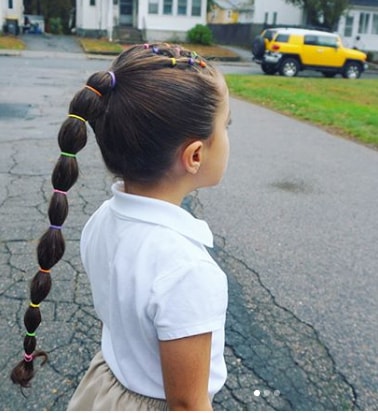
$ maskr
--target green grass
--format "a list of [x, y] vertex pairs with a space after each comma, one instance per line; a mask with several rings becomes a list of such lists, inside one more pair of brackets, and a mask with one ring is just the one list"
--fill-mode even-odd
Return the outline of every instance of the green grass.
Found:
[[14, 36], [8, 35], [0, 35], [0, 49], [18, 50], [22, 50], [25, 48], [25, 44], [18, 38]]
[[322, 127], [333, 133], [356, 140], [374, 147], [378, 149], [378, 80], [372, 79], [347, 80], [339, 78], [332, 79], [318, 78], [287, 78], [276, 76], [265, 76], [227, 75], [226, 78], [231, 94], [266, 107]]
[[117, 54], [121, 53], [124, 49], [120, 44], [107, 41], [106, 39], [79, 38], [79, 41], [83, 49], [86, 53], [103, 54]]

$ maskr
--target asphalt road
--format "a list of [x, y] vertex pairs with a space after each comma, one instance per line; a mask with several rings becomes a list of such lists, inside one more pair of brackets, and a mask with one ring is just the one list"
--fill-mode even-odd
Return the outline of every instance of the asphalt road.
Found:
[[[208, 221], [216, 237], [215, 257], [228, 274], [230, 291], [226, 338], [226, 354], [229, 376], [226, 386], [216, 397], [214, 407], [220, 410], [378, 410], [378, 301], [377, 267], [378, 227], [376, 216], [378, 208], [378, 152], [260, 107], [231, 98], [232, 122], [230, 129], [231, 157], [227, 175], [219, 187], [200, 191], [187, 198], [185, 206], [197, 216]], [[90, 292], [79, 258], [78, 244], [81, 229], [90, 214], [108, 196], [111, 178], [104, 170], [93, 136], [78, 158], [82, 176], [69, 194], [70, 212], [64, 231], [67, 242], [66, 255], [53, 271], [54, 288], [42, 308], [43, 323], [38, 331], [41, 346], [50, 352], [50, 362], [39, 371], [31, 388], [23, 395], [9, 380], [10, 368], [22, 354], [23, 316], [27, 303], [27, 284], [36, 269], [35, 248], [37, 239], [47, 226], [46, 208], [51, 193], [50, 174], [59, 152], [56, 142], [57, 131], [66, 114], [69, 100], [92, 72], [108, 67], [108, 59], [89, 59], [78, 50], [70, 49], [64, 39], [52, 38], [49, 49], [35, 46], [19, 56], [0, 56], [0, 281], [0, 332], [3, 338], [0, 343], [0, 409], [5, 410], [64, 410], [71, 395], [99, 344], [99, 326], [92, 309]], [[246, 63], [238, 65], [220, 64], [221, 70], [247, 67]]]

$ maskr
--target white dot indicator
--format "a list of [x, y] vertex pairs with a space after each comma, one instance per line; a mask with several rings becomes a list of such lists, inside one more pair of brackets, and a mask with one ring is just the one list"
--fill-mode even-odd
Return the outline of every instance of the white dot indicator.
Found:
[[260, 395], [260, 391], [259, 390], [255, 390], [254, 392], [254, 396], [259, 397]]

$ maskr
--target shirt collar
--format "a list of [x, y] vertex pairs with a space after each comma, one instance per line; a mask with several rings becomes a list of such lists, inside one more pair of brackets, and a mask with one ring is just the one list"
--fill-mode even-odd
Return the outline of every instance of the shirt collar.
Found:
[[110, 206], [112, 210], [122, 217], [129, 218], [162, 226], [169, 228], [183, 235], [208, 247], [213, 247], [213, 236], [209, 227], [205, 221], [195, 218], [188, 212], [182, 208], [171, 203], [153, 198], [130, 194], [122, 192], [123, 182], [119, 181], [112, 185], [113, 198], [110, 201]]

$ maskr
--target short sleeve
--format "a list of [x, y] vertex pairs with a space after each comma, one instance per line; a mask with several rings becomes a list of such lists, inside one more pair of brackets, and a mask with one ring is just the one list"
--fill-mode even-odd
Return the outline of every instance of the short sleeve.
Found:
[[159, 340], [171, 340], [215, 331], [224, 327], [227, 305], [227, 279], [225, 274], [214, 262], [206, 261], [198, 261], [187, 266], [179, 268], [167, 275], [155, 280], [149, 308], [149, 315], [153, 321]]

